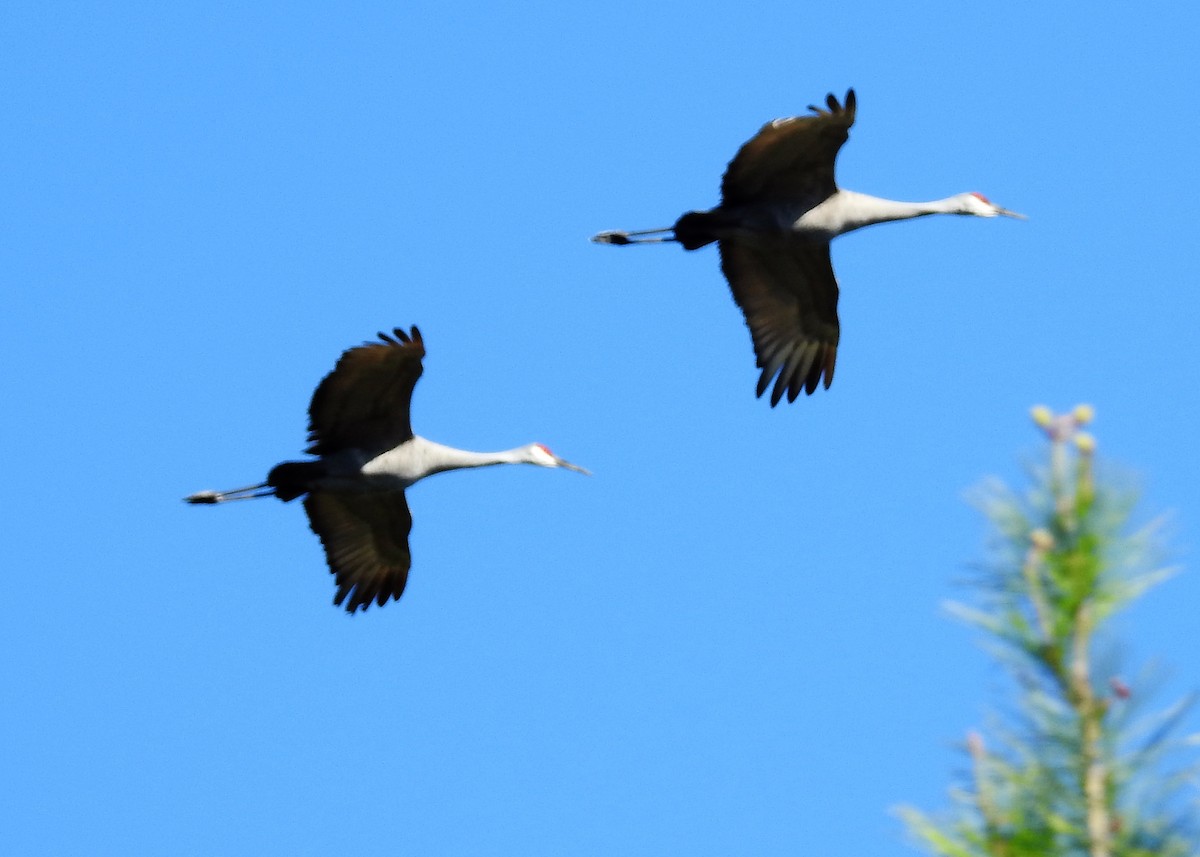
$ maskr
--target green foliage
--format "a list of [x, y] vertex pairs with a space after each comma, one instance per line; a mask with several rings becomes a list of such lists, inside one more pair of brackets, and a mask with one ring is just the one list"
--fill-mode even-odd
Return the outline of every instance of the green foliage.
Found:
[[1172, 771], [1169, 766], [1179, 747], [1176, 727], [1188, 704], [1182, 702], [1153, 717], [1134, 720], [1133, 691], [1118, 676], [1097, 677], [1094, 662], [1097, 633], [1114, 614], [1173, 573], [1157, 566], [1158, 525], [1129, 532], [1133, 496], [1095, 478], [1095, 439], [1079, 429], [1093, 418], [1091, 408], [1081, 405], [1069, 414], [1055, 415], [1045, 408], [1034, 408], [1033, 419], [1049, 440], [1047, 463], [1033, 473], [1030, 489], [1021, 496], [995, 481], [985, 484], [975, 499], [993, 528], [992, 560], [979, 583], [980, 607], [950, 604], [949, 611], [983, 631], [1019, 688], [1015, 714], [990, 724], [991, 747], [978, 732], [969, 733], [966, 743], [971, 769], [970, 782], [951, 792], [955, 808], [937, 819], [908, 806], [898, 811], [911, 833], [930, 852], [948, 857], [1150, 857], [1200, 854], [1196, 828], [1184, 800], [1184, 791], [1193, 791], [1193, 767]]

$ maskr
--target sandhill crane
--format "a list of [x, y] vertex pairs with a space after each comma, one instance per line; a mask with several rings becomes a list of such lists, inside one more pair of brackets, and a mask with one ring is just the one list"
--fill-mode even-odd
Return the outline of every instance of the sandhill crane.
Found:
[[838, 189], [834, 175], [835, 158], [855, 120], [856, 100], [853, 88], [846, 93], [844, 106], [831, 94], [826, 97], [827, 110], [810, 105], [813, 115], [778, 119], [767, 124], [739, 150], [723, 175], [720, 205], [709, 211], [684, 213], [670, 228], [636, 231], [606, 231], [593, 236], [594, 242], [621, 245], [639, 243], [676, 242], [689, 252], [717, 241], [722, 269], [750, 329], [758, 367], [762, 370], [756, 393], [760, 397], [775, 378], [770, 400], [773, 408], [785, 393], [791, 403], [803, 388], [810, 395], [823, 379], [827, 389], [833, 377], [839, 334], [837, 310], [838, 285], [831, 265], [829, 243], [834, 237], [871, 224], [935, 214], [956, 214], [990, 217], [1001, 215], [1024, 220], [1024, 216], [995, 205], [979, 193], [965, 193], [932, 202], [898, 202]]
[[545, 445], [535, 443], [502, 452], [486, 453], [454, 449], [414, 435], [410, 424], [410, 399], [421, 372], [425, 345], [416, 326], [408, 334], [399, 328], [343, 353], [334, 368], [315, 389], [309, 409], [308, 454], [319, 456], [316, 460], [283, 462], [272, 469], [264, 483], [224, 492], [202, 491], [185, 498], [187, 503], [206, 504], [274, 496], [286, 502], [307, 494], [303, 502], [312, 530], [320, 538], [337, 587], [334, 605], [344, 605], [349, 613], [402, 596], [411, 562], [408, 540], [412, 522], [404, 491], [419, 480], [437, 472], [498, 464], [526, 463], [549, 468], [564, 468], [585, 474], [589, 471], [554, 455]]

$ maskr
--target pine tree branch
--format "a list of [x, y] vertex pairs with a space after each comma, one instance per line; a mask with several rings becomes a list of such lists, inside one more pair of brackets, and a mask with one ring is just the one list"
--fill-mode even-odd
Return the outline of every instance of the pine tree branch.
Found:
[[1080, 752], [1082, 768], [1082, 785], [1086, 808], [1086, 823], [1090, 857], [1110, 857], [1111, 851], [1112, 814], [1109, 802], [1108, 776], [1103, 744], [1104, 710], [1096, 698], [1091, 681], [1089, 652], [1093, 627], [1089, 606], [1085, 603], [1076, 616], [1076, 630], [1072, 644], [1069, 699], [1076, 712], [1080, 733]]

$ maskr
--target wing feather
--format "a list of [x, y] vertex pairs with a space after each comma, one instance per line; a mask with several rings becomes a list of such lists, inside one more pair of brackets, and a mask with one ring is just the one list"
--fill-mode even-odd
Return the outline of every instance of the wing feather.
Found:
[[414, 387], [421, 374], [425, 349], [419, 330], [414, 325], [408, 333], [397, 327], [391, 334], [379, 333], [379, 341], [365, 343], [344, 352], [333, 369], [316, 388], [309, 407], [309, 454], [328, 455], [349, 448], [380, 452], [390, 449], [411, 438], [410, 403]]
[[722, 206], [728, 207], [773, 201], [794, 202], [810, 198], [818, 202], [837, 191], [834, 173], [835, 159], [855, 120], [856, 98], [852, 88], [847, 93], [843, 107], [831, 93], [827, 98], [828, 111], [811, 105], [812, 115], [778, 119], [764, 125], [758, 133], [741, 147], [729, 165], [722, 180]]
[[724, 239], [719, 242], [722, 269], [749, 328], [761, 374], [756, 391], [760, 397], [775, 379], [770, 405], [775, 406], [786, 392], [790, 403], [804, 390], [810, 395], [823, 380], [826, 388], [831, 384], [840, 331], [837, 313], [838, 287], [831, 265], [828, 242], [807, 240], [794, 235], [759, 235], [745, 239]]
[[403, 492], [344, 494], [318, 491], [309, 494], [304, 501], [311, 528], [323, 545], [330, 570], [335, 576], [337, 591], [334, 598], [334, 605], [344, 605], [348, 613], [367, 609], [373, 602], [382, 607], [389, 599], [398, 600], [404, 591], [411, 562], [408, 541], [412, 520]]

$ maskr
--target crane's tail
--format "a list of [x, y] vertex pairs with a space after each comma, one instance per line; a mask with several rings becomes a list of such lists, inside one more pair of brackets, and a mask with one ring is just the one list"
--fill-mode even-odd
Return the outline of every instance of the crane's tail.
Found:
[[280, 500], [288, 502], [308, 493], [315, 482], [328, 475], [329, 469], [325, 462], [318, 460], [284, 462], [276, 466], [269, 472], [266, 483]]
[[673, 227], [674, 237], [686, 250], [695, 250], [717, 241], [719, 236], [716, 230], [724, 224], [727, 218], [722, 217], [722, 212], [718, 210], [701, 212], [697, 211], [688, 212], [680, 217]]
[[275, 495], [276, 491], [266, 483], [254, 485], [222, 492], [208, 490], [195, 493], [184, 498], [185, 502], [192, 504], [213, 504], [237, 500], [252, 499]]

